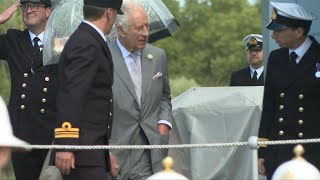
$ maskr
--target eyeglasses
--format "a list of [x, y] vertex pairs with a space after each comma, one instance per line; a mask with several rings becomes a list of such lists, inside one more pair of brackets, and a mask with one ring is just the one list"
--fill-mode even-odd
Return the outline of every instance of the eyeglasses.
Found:
[[27, 12], [30, 6], [31, 11], [33, 12], [37, 12], [39, 9], [39, 7], [46, 7], [44, 5], [34, 4], [25, 5], [27, 4], [23, 5], [20, 5], [20, 7], [23, 12]]

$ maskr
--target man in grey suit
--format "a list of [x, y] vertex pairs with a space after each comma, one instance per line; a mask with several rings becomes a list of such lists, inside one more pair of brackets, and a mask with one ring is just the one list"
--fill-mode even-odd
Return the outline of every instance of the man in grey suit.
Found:
[[[124, 15], [118, 16], [117, 24], [118, 39], [110, 45], [114, 66], [113, 103], [114, 107], [112, 135], [110, 140], [110, 144], [123, 145], [159, 145], [168, 144], [168, 135], [171, 127], [172, 117], [172, 109], [166, 55], [164, 51], [147, 43], [149, 35], [149, 26], [148, 17], [144, 9], [140, 6], [131, 2], [126, 2], [122, 7]], [[161, 161], [167, 154], [168, 150], [156, 150], [113, 150], [112, 152], [118, 159], [120, 169], [118, 179], [124, 180], [131, 179], [145, 179], [152, 174], [162, 170]]]

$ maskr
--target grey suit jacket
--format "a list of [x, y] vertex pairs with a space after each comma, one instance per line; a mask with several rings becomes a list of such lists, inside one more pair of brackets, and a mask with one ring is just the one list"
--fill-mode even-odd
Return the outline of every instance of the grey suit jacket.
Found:
[[[151, 145], [159, 145], [168, 144], [168, 136], [161, 136], [158, 130], [158, 120], [166, 120], [172, 123], [172, 110], [168, 71], [165, 51], [149, 44], [142, 50], [141, 57], [142, 87], [142, 94], [141, 107], [139, 107], [136, 94], [134, 89], [134, 85], [119, 47], [115, 42], [109, 46], [110, 48], [114, 65], [114, 82], [113, 86], [114, 110], [112, 134], [110, 140], [110, 144], [123, 145], [130, 145], [137, 136], [141, 129], [146, 135], [148, 140]], [[162, 169], [161, 164], [162, 159], [167, 155], [167, 150], [151, 150], [151, 158], [153, 171], [157, 172]], [[126, 159], [128, 151], [113, 151], [118, 158], [120, 166]], [[159, 77], [154, 76], [159, 72], [163, 75]]]

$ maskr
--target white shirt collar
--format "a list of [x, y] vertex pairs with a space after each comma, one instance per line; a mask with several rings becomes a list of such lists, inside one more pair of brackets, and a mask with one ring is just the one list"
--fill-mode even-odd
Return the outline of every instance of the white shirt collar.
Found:
[[44, 37], [44, 32], [41, 33], [37, 36], [30, 31], [28, 31], [29, 33], [30, 38], [33, 46], [34, 44], [33, 40], [36, 36], [37, 37], [41, 40], [37, 43], [40, 45], [43, 45], [44, 43], [43, 39]]
[[[125, 60], [126, 58], [127, 57], [131, 55], [131, 52], [126, 49], [121, 43], [117, 37], [116, 42], [117, 44], [120, 49], [122, 55]], [[139, 56], [141, 56], [141, 52], [140, 50], [137, 50], [137, 51], [133, 53]]]
[[294, 51], [298, 56], [296, 60], [297, 63], [299, 63], [301, 59], [307, 51], [311, 45], [312, 43], [312, 41], [308, 36], [305, 41], [295, 50], [293, 50], [289, 49], [289, 55], [290, 57], [290, 53]]
[[255, 70], [257, 73], [257, 77], [258, 79], [263, 72], [264, 68], [264, 66], [259, 67], [261, 68], [255, 69], [253, 67], [249, 66], [250, 67], [250, 71], [251, 77], [251, 79], [254, 73]]
[[108, 41], [107, 40], [104, 33], [95, 25], [92, 23], [86, 20], [83, 21], [83, 22], [89, 25], [97, 31], [101, 36], [104, 40], [104, 41]]

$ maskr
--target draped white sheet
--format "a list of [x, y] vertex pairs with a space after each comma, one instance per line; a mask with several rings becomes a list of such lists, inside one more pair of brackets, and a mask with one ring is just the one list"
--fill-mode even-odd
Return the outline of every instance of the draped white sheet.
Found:
[[[242, 142], [247, 141], [250, 136], [257, 136], [262, 109], [263, 87], [258, 86], [256, 87], [202, 87], [192, 88], [172, 100], [173, 108], [173, 114], [176, 125], [171, 133], [170, 140], [170, 144], [176, 144], [219, 143]], [[169, 154], [175, 159], [175, 170], [192, 179], [196, 180], [200, 179], [237, 180], [242, 179], [246, 180], [251, 179], [251, 151], [246, 145], [241, 147], [189, 149], [170, 149]]]

